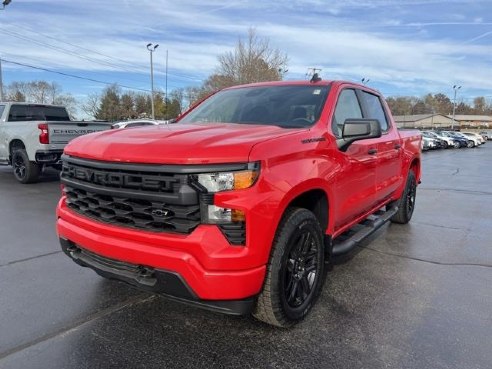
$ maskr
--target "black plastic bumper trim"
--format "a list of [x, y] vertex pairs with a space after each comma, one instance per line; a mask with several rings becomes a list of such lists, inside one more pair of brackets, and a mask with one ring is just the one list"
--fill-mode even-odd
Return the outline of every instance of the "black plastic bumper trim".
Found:
[[[36, 162], [44, 164], [47, 164], [58, 163], [63, 153], [63, 150], [37, 150], [35, 154], [35, 158]], [[50, 157], [52, 156], [55, 155], [55, 159], [46, 159], [46, 157]]]
[[174, 272], [156, 269], [141, 265], [136, 265], [104, 257], [88, 251], [66, 239], [60, 238], [61, 247], [65, 254], [71, 258], [74, 262], [84, 267], [89, 267], [105, 278], [114, 279], [118, 280], [147, 291], [157, 293], [167, 298], [183, 303], [195, 306], [208, 310], [222, 313], [230, 315], [247, 315], [251, 313], [256, 299], [254, 296], [245, 299], [237, 300], [200, 300], [179, 274]]

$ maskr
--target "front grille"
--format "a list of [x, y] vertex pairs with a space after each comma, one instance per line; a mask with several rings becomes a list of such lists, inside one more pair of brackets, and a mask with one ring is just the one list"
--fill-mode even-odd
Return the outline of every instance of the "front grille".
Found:
[[200, 222], [200, 209], [199, 205], [195, 205], [185, 206], [166, 204], [162, 202], [106, 195], [75, 188], [65, 185], [66, 203], [68, 207], [87, 217], [104, 222], [126, 227], [138, 228], [158, 232], [169, 231], [181, 233], [190, 233]]
[[152, 166], [153, 170], [149, 170], [149, 166], [143, 165], [139, 166], [134, 164], [127, 168], [121, 164], [104, 163], [78, 159], [71, 161], [64, 157], [61, 178], [66, 196], [66, 203], [69, 208], [86, 217], [99, 221], [123, 227], [136, 228], [154, 232], [172, 232], [190, 234], [200, 223], [200, 207], [196, 191], [189, 184], [189, 174], [161, 172], [157, 166]]

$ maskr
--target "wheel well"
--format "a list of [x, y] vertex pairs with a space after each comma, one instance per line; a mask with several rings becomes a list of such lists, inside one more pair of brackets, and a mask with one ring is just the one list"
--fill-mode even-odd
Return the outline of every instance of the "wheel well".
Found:
[[25, 145], [24, 144], [21, 140], [15, 139], [16, 140], [12, 140], [9, 145], [9, 152], [11, 156], [13, 152], [16, 149], [25, 149]]
[[323, 190], [319, 189], [314, 189], [316, 190], [311, 190], [300, 195], [290, 202], [289, 207], [295, 207], [304, 208], [311, 211], [315, 215], [318, 220], [323, 231], [326, 231], [328, 224], [328, 200], [326, 194]]
[[15, 139], [11, 141], [9, 145], [9, 161], [12, 162], [12, 155], [14, 150], [17, 149], [25, 149], [25, 145], [24, 144], [21, 140], [17, 139]]
[[416, 176], [416, 178], [420, 178], [420, 172], [421, 168], [420, 167], [420, 163], [419, 159], [414, 159], [411, 164], [410, 166], [410, 170], [413, 170]]

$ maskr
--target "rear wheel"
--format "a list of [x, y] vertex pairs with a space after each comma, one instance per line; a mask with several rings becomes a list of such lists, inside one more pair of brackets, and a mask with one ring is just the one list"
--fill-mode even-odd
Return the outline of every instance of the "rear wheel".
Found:
[[400, 199], [396, 203], [395, 205], [398, 206], [398, 212], [391, 218], [391, 222], [395, 223], [404, 224], [408, 223], [411, 219], [414, 211], [415, 205], [417, 184], [415, 174], [413, 170], [410, 170], [408, 175], [405, 189]]
[[38, 180], [41, 170], [41, 166], [34, 162], [29, 161], [28, 155], [24, 149], [18, 149], [13, 151], [12, 156], [12, 164], [14, 171], [14, 175], [16, 179], [20, 182], [25, 184], [30, 183], [36, 182]]
[[263, 288], [258, 298], [253, 315], [258, 319], [269, 324], [281, 327], [288, 327], [302, 320], [312, 308], [321, 290], [324, 278], [324, 247], [321, 227], [313, 213], [305, 209], [297, 208], [292, 208], [287, 210], [279, 227], [275, 238]]
[[470, 140], [469, 142], [468, 140], [467, 147], [470, 148], [474, 147], [474, 142]]

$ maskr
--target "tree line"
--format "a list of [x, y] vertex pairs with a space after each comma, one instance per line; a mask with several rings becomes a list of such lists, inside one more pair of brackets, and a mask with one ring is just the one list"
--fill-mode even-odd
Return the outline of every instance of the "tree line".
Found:
[[[428, 94], [422, 97], [402, 96], [404, 97], [388, 97], [386, 100], [394, 116], [395, 115], [406, 115], [429, 114], [434, 114], [451, 115], [453, 111], [453, 102], [449, 97], [442, 93], [438, 93], [436, 94]], [[492, 115], [492, 103], [487, 103], [487, 102], [484, 96], [474, 98], [472, 106], [462, 101], [456, 103], [455, 114]]]

